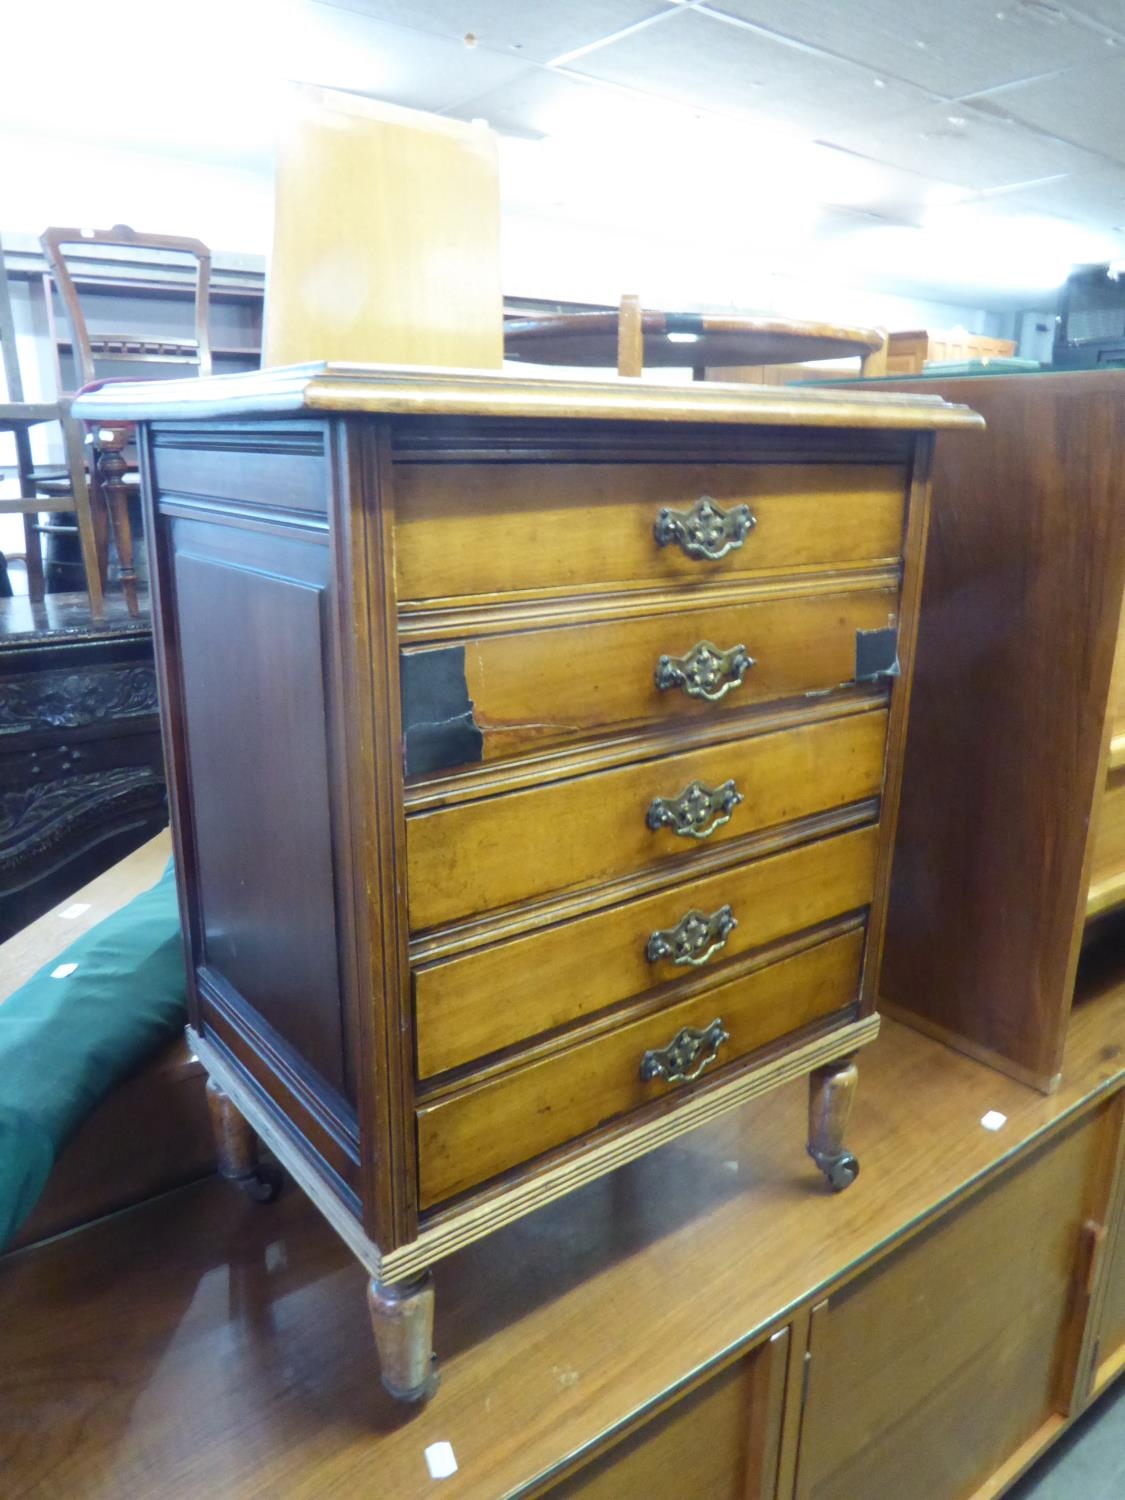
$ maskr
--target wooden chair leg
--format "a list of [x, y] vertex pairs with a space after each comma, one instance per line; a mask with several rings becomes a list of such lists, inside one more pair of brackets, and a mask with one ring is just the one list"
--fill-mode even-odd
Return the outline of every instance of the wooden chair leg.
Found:
[[278, 1196], [282, 1183], [280, 1171], [264, 1166], [259, 1160], [258, 1140], [252, 1129], [230, 1098], [213, 1079], [208, 1078], [206, 1096], [215, 1140], [220, 1176], [236, 1184], [257, 1201], [270, 1202]]
[[[38, 528], [38, 513], [32, 509], [23, 513], [23, 525], [25, 541], [25, 563], [28, 586], [28, 595], [32, 602], [41, 603], [45, 595], [45, 584], [41, 538]], [[30, 440], [27, 430], [23, 428], [14, 433], [20, 494], [23, 500], [33, 501], [36, 496]]]
[[25, 541], [25, 561], [29, 599], [35, 603], [42, 603], [45, 596], [45, 580], [41, 542], [41, 536], [38, 530], [38, 513], [25, 512], [23, 516], [23, 525]]
[[129, 612], [133, 617], [139, 614], [136, 572], [134, 562], [132, 534], [128, 511], [128, 492], [123, 480], [128, 467], [123, 452], [129, 437], [124, 429], [106, 426], [97, 428], [94, 441], [98, 476], [109, 514], [118, 557], [121, 583]]
[[889, 344], [888, 336], [884, 330], [883, 335], [883, 342], [880, 347], [863, 357], [861, 361], [861, 375], [865, 378], [879, 378], [887, 375], [888, 348]]
[[62, 423], [71, 488], [74, 500], [81, 552], [92, 616], [96, 620], [104, 619], [105, 612], [102, 573], [89, 487], [86, 480], [84, 447], [82, 429], [76, 421], [64, 418]]
[[414, 1402], [427, 1398], [436, 1387], [437, 1377], [432, 1346], [434, 1313], [434, 1295], [432, 1273], [426, 1272], [409, 1282], [388, 1284], [372, 1279], [368, 1286], [368, 1302], [379, 1359], [382, 1384], [396, 1400]]
[[640, 297], [630, 294], [621, 296], [618, 317], [618, 376], [640, 377], [643, 367], [643, 330]]
[[859, 1162], [844, 1146], [844, 1137], [854, 1098], [858, 1079], [858, 1071], [853, 1057], [843, 1057], [812, 1071], [809, 1080], [808, 1152], [835, 1191], [841, 1191], [852, 1184], [859, 1171]]

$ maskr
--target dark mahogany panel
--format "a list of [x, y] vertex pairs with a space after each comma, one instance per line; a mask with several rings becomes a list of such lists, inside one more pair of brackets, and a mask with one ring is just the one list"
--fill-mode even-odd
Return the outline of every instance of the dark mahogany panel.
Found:
[[326, 683], [329, 553], [322, 540], [291, 539], [199, 521], [175, 520], [171, 526], [187, 749], [197, 864], [196, 897], [204, 951], [195, 957], [249, 1005], [335, 1092], [347, 1093], [330, 814], [330, 758]]

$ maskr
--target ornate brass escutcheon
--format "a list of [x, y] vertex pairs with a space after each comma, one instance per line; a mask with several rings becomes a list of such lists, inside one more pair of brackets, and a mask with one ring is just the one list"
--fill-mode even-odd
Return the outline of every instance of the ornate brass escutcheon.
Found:
[[740, 684], [746, 672], [756, 664], [742, 643], [724, 650], [707, 641], [698, 642], [684, 657], [661, 656], [655, 670], [656, 687], [662, 691], [679, 686], [688, 696], [717, 702]]
[[675, 543], [692, 559], [717, 561], [742, 544], [757, 522], [748, 505], [741, 503], [725, 513], [712, 497], [703, 494], [686, 513], [664, 508], [658, 512], [654, 525], [655, 540], [660, 547]]
[[709, 917], [697, 908], [687, 912], [673, 928], [652, 932], [645, 949], [647, 960], [652, 963], [667, 959], [678, 965], [703, 966], [724, 946], [730, 934], [738, 925], [729, 905], [724, 905]]
[[665, 1048], [646, 1051], [641, 1061], [640, 1072], [641, 1079], [646, 1082], [658, 1079], [671, 1083], [683, 1083], [697, 1078], [707, 1066], [716, 1060], [719, 1047], [729, 1040], [729, 1034], [724, 1027], [721, 1018], [716, 1018], [704, 1030], [684, 1027]]
[[718, 828], [729, 822], [734, 809], [743, 799], [732, 779], [710, 790], [702, 781], [694, 780], [678, 796], [671, 798], [655, 797], [650, 805], [646, 819], [647, 826], [654, 831], [667, 827], [675, 834], [700, 839], [706, 838]]

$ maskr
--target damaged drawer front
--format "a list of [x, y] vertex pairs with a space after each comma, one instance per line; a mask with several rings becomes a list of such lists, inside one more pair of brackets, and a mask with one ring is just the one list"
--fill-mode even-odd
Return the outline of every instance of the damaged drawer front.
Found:
[[677, 884], [669, 889], [511, 939], [416, 967], [414, 974], [415, 1026], [418, 1077], [431, 1077], [694, 974], [701, 970], [866, 907], [872, 899], [878, 843], [877, 826], [873, 824]]
[[[714, 718], [769, 701], [824, 693], [857, 680], [857, 635], [887, 631], [897, 619], [898, 586], [882, 581], [842, 592], [787, 596], [694, 609], [656, 609], [644, 618], [610, 619], [538, 629], [487, 629], [454, 645], [404, 649], [401, 667], [406, 773], [417, 775], [544, 749], [615, 730], [690, 718]], [[886, 640], [882, 652], [893, 660], [893, 640]], [[865, 677], [879, 668], [860, 663]]]
[[892, 464], [481, 464], [399, 464], [395, 470], [396, 570], [399, 600], [415, 601], [655, 583], [702, 582], [761, 573], [859, 565], [897, 559], [901, 553], [906, 471]]
[[857, 999], [864, 938], [862, 927], [605, 1033], [479, 1082], [419, 1109], [417, 1118], [421, 1204], [429, 1207], [618, 1117], [674, 1093], [690, 1091], [690, 1081], [668, 1082], [669, 1063], [659, 1056], [685, 1027], [704, 1034], [689, 1040], [698, 1050], [685, 1071], [700, 1067], [703, 1078], [806, 1025], [840, 1012]]
[[887, 710], [875, 709], [585, 775], [412, 816], [407, 821], [409, 911], [412, 929], [421, 930], [552, 893], [608, 881], [667, 861], [688, 858], [728, 840], [878, 796], [882, 786]]

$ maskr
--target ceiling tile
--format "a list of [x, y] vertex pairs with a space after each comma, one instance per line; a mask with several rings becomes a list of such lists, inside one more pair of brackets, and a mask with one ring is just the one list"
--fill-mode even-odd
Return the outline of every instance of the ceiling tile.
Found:
[[572, 71], [720, 111], [737, 112], [756, 117], [772, 125], [814, 135], [833, 125], [856, 123], [906, 110], [923, 102], [928, 96], [909, 85], [879, 80], [869, 70], [781, 42], [755, 31], [693, 10], [682, 10], [662, 24], [637, 31], [570, 63]]
[[[596, 81], [577, 78], [561, 71], [538, 67], [525, 70], [515, 78], [484, 94], [465, 101], [447, 113], [463, 119], [483, 118], [496, 130], [509, 134], [529, 136], [563, 136], [580, 133], [586, 135], [597, 128], [620, 129], [628, 107], [629, 96]], [[689, 120], [693, 116], [690, 108], [669, 102], [659, 101], [654, 106]]]
[[480, 47], [515, 52], [526, 60], [544, 62], [644, 21], [670, 12], [676, 0], [568, 0], [564, 3], [521, 0], [321, 0], [325, 4], [346, 8], [376, 19], [461, 41], [467, 33], [475, 37]]
[[1125, 232], [1125, 167], [1112, 167], [1100, 172], [1064, 176], [1037, 184], [1032, 187], [1005, 194], [990, 202], [996, 208], [1003, 206], [1031, 212], [1043, 212], [1114, 232]]
[[828, 143], [900, 168], [977, 190], [1017, 185], [1062, 174], [1098, 170], [1106, 164], [1099, 157], [1041, 135], [1013, 121], [998, 119], [964, 104], [931, 106], [889, 120], [827, 133]]
[[1113, 33], [1117, 37], [1125, 39], [1125, 8], [1122, 4], [1122, 0], [1065, 0], [1064, 8], [1080, 20], [1084, 19]]
[[523, 65], [519, 59], [391, 24], [333, 6], [317, 3], [301, 7], [294, 24], [270, 39], [288, 76], [295, 80], [364, 93], [385, 101], [428, 110], [441, 110], [490, 89], [522, 71]]
[[[1048, 0], [905, 0], [862, 0], [861, 4], [840, 3], [836, 0], [708, 0], [708, 9], [726, 12], [852, 61], [889, 78], [899, 78], [946, 97], [956, 97], [1045, 73], [1078, 62], [1102, 56], [1106, 45], [1103, 35]], [[1121, 10], [1120, 0], [1100, 0], [1103, 9]]]
[[978, 103], [979, 107], [1000, 116], [1009, 116], [1118, 162], [1125, 162], [1125, 51], [1093, 67], [1083, 67], [1005, 89]]

